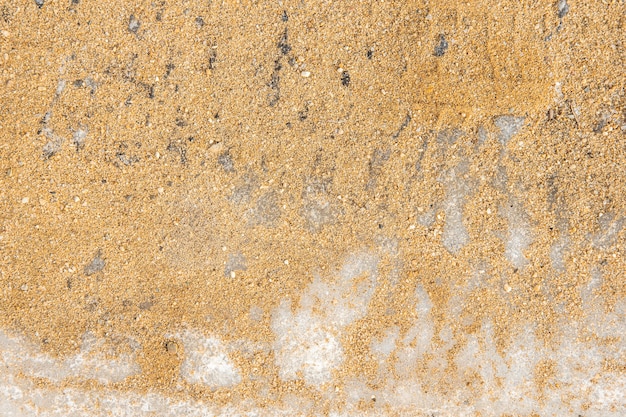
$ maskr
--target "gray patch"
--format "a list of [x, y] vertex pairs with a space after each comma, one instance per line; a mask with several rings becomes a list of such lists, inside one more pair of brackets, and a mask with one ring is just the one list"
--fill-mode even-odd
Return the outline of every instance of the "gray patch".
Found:
[[619, 234], [626, 222], [626, 218], [622, 217], [616, 219], [614, 215], [610, 213], [606, 213], [599, 218], [598, 222], [600, 226], [600, 232], [592, 236], [592, 244], [595, 248], [605, 250], [610, 248], [617, 240]]
[[[64, 139], [54, 133], [52, 129], [45, 125], [41, 130], [41, 134], [50, 140], [44, 145], [42, 150], [44, 159], [48, 159], [61, 150]], [[44, 117], [43, 121], [44, 125], [47, 124], [51, 116], [49, 111]]]
[[84, 274], [88, 276], [92, 275], [103, 270], [106, 264], [106, 262], [101, 258], [101, 254], [99, 250], [96, 256], [84, 269]]
[[90, 77], [88, 77], [84, 79], [83, 84], [86, 88], [87, 87], [91, 89], [91, 93], [94, 93], [97, 87], [97, 83]]
[[42, 151], [44, 159], [48, 159], [61, 150], [61, 144], [59, 141], [51, 140], [44, 145]]
[[335, 211], [329, 202], [326, 200], [317, 199], [306, 201], [302, 210], [302, 214], [307, 222], [309, 229], [316, 231], [320, 229], [323, 225], [335, 223], [336, 215]]
[[275, 226], [281, 215], [278, 196], [275, 191], [269, 191], [261, 196], [257, 201], [256, 207], [254, 211], [255, 222], [270, 227]]
[[256, 187], [250, 183], [245, 184], [235, 188], [232, 194], [228, 199], [234, 204], [243, 204], [247, 203], [250, 199], [252, 193]]
[[426, 227], [430, 227], [435, 223], [436, 217], [436, 208], [434, 207], [429, 210], [425, 212], [417, 217], [417, 222], [422, 226]]
[[231, 173], [235, 171], [234, 164], [233, 160], [228, 151], [226, 151], [219, 155], [217, 160], [219, 164], [227, 173]]
[[229, 254], [228, 259], [225, 266], [224, 275], [226, 277], [231, 277], [231, 273], [240, 270], [247, 270], [246, 258], [242, 253], [238, 252]]
[[464, 133], [463, 131], [457, 128], [452, 129], [447, 129], [440, 131], [437, 135], [437, 142], [444, 144], [454, 144]]
[[550, 257], [553, 269], [560, 273], [566, 272], [565, 256], [565, 252], [569, 246], [569, 239], [567, 235], [562, 235], [557, 242], [552, 245], [550, 252]]
[[249, 173], [244, 176], [243, 180], [243, 184], [236, 186], [233, 191], [232, 195], [228, 198], [230, 202], [237, 205], [244, 204], [249, 202], [253, 193], [258, 187], [256, 178], [253, 174]]
[[443, 34], [440, 34], [438, 44], [435, 46], [433, 55], [437, 57], [442, 57], [446, 52], [448, 48], [448, 43]]
[[481, 125], [482, 126], [479, 126], [477, 134], [478, 138], [478, 143], [479, 145], [483, 145], [486, 141], [488, 138], [488, 133], [486, 129]]
[[74, 133], [73, 137], [72, 138], [72, 142], [76, 147], [78, 149], [82, 148], [84, 145], [86, 137], [87, 137], [88, 129], [78, 128]]
[[524, 117], [518, 117], [510, 115], [503, 115], [495, 118], [494, 123], [496, 127], [501, 131], [498, 137], [501, 143], [505, 146], [512, 137], [518, 133], [523, 126], [525, 119]]
[[569, 5], [567, 4], [567, 0], [559, 0], [557, 4], [558, 17], [561, 18], [565, 17], [568, 14], [569, 10]]
[[468, 162], [462, 162], [456, 167], [451, 169], [445, 176], [443, 180], [446, 190], [446, 198], [443, 207], [445, 213], [446, 219], [442, 236], [442, 242], [444, 246], [451, 254], [456, 255], [469, 241], [469, 235], [463, 221], [464, 206], [466, 198], [471, 191], [471, 187], [464, 178], [469, 169]]
[[35, 2], [38, 8], [42, 8], [44, 4], [44, 0], [35, 0]]
[[330, 192], [332, 182], [332, 178], [314, 178], [310, 179], [302, 194], [303, 204], [301, 211], [301, 215], [305, 219], [308, 229], [313, 232], [317, 232], [325, 225], [333, 224], [339, 215], [343, 214], [341, 207], [336, 204], [332, 199], [332, 195]]
[[366, 186], [366, 190], [370, 191], [376, 188], [377, 182], [377, 178], [380, 174], [385, 163], [389, 160], [391, 153], [390, 149], [384, 150], [380, 149], [376, 149], [373, 153], [370, 160], [369, 165], [369, 172], [370, 178]]
[[136, 34], [141, 25], [140, 21], [133, 15], [131, 14], [129, 21], [128, 27], [129, 31]]

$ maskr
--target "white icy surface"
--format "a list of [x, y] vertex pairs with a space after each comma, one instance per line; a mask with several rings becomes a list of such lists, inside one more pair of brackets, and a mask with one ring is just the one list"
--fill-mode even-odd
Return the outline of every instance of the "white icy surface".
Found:
[[[190, 399], [171, 399], [160, 394], [116, 390], [114, 384], [141, 372], [134, 357], [141, 347], [128, 338], [128, 354], [117, 354], [90, 333], [85, 333], [80, 352], [64, 359], [54, 359], [25, 338], [0, 330], [0, 417], [44, 416], [318, 416], [381, 416], [404, 415], [473, 416], [529, 415], [554, 416], [573, 415], [618, 417], [626, 415], [626, 374], [606, 367], [607, 360], [622, 364], [626, 353], [626, 299], [618, 300], [608, 311], [600, 291], [605, 283], [601, 266], [591, 268], [588, 281], [579, 286], [583, 315], [578, 321], [562, 317], [561, 331], [550, 345], [543, 344], [535, 335], [535, 326], [528, 322], [513, 333], [513, 339], [504, 352], [496, 349], [495, 318], [483, 317], [468, 335], [438, 323], [437, 316], [443, 314], [461, 321], [471, 292], [488, 286], [486, 264], [481, 266], [458, 288], [443, 311], [437, 311], [425, 284], [417, 283], [410, 306], [413, 323], [409, 328], [391, 325], [367, 344], [374, 360], [377, 384], [369, 385], [367, 377], [336, 379], [336, 373], [345, 363], [344, 337], [348, 328], [366, 315], [373, 295], [380, 287], [379, 255], [365, 250], [347, 256], [338, 272], [316, 277], [305, 287], [299, 300], [285, 299], [271, 313], [271, 328], [275, 336], [273, 347], [261, 346], [248, 341], [226, 342], [213, 335], [190, 329], [163, 336], [178, 340], [182, 347], [178, 352], [182, 356], [181, 381], [211, 389], [235, 390], [251, 377], [242, 373], [233, 359], [236, 353], [272, 349], [280, 378], [290, 381], [301, 380], [331, 406], [328, 414], [316, 403], [295, 394], [286, 395], [275, 405], [264, 408], [235, 392], [232, 403], [222, 406]], [[543, 387], [536, 386], [537, 366], [545, 361], [555, 363], [554, 373]], [[435, 390], [433, 386], [443, 381], [450, 389], [445, 393]], [[480, 383], [467, 385], [469, 375]], [[38, 379], [49, 382], [46, 386], [34, 384]], [[61, 383], [79, 382], [64, 389]], [[363, 403], [373, 405], [363, 411]], [[96, 384], [79, 384], [90, 380]]]

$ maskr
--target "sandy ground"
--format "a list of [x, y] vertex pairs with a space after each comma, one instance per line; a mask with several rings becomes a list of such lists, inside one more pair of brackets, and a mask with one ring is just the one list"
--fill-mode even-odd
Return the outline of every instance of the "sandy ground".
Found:
[[[342, 413], [487, 415], [626, 414], [626, 288], [624, 284], [626, 225], [626, 5], [623, 1], [495, 2], [486, 1], [292, 2], [1, 0], [0, 9], [0, 321], [5, 367], [0, 371], [1, 401], [18, 415], [28, 415], [26, 402], [11, 395], [13, 387], [35, 387], [45, 393], [82, 392], [87, 403], [138, 396], [159, 395], [162, 415], [173, 412], [169, 400], [215, 408], [306, 414]], [[40, 403], [32, 413], [54, 413]]]

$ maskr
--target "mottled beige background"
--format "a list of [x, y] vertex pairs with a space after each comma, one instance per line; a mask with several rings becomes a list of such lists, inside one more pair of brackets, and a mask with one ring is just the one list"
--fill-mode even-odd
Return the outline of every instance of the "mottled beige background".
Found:
[[[625, 2], [569, 1], [567, 14], [555, 2], [427, 1], [367, 2], [69, 1], [0, 1], [0, 328], [22, 334], [54, 358], [76, 354], [86, 330], [103, 339], [110, 355], [133, 352], [133, 342], [142, 347], [134, 353], [142, 372], [110, 386], [127, 392], [155, 391], [168, 396], [236, 406], [250, 399], [261, 408], [277, 406], [291, 396], [316, 400], [311, 412], [326, 413], [349, 402], [346, 382], [356, 377], [375, 391], [386, 384], [369, 346], [394, 325], [404, 335], [415, 321], [415, 288], [424, 288], [431, 300], [436, 346], [443, 328], [451, 331], [457, 343], [447, 354], [451, 364], [433, 376], [427, 355], [412, 372], [420, 380], [429, 380], [430, 393], [445, 398], [459, 386], [476, 393], [484, 389], [479, 374], [458, 375], [452, 360], [486, 319], [492, 322], [497, 349], [504, 353], [521, 330], [531, 326], [541, 344], [553, 346], [565, 324], [585, 316], [580, 294], [595, 268], [603, 274], [602, 286], [596, 289], [608, 313], [626, 295], [623, 218], [626, 214]], [[367, 250], [379, 259], [377, 283], [366, 315], [341, 330], [345, 359], [334, 371], [330, 389], [280, 377], [273, 350], [272, 314], [286, 298], [294, 309], [316, 274], [331, 281], [348, 255]], [[241, 341], [264, 349], [234, 349], [228, 354], [241, 372], [241, 384], [217, 390], [179, 379], [185, 349], [172, 335], [186, 328], [213, 335], [231, 346]], [[461, 215], [469, 238], [454, 254], [442, 244], [450, 183], [466, 186]], [[506, 257], [506, 243], [512, 217], [523, 223], [532, 237], [523, 254], [528, 262], [517, 268]], [[587, 335], [622, 356], [605, 362], [605, 371], [624, 376], [625, 363], [619, 342]], [[496, 121], [502, 114], [524, 119], [520, 131], [506, 142]], [[546, 358], [534, 371], [536, 387], [549, 387], [556, 364]], [[568, 241], [561, 271], [550, 257], [551, 249], [565, 236]], [[85, 389], [98, 388], [98, 382], [68, 378], [57, 385]], [[450, 302], [460, 303], [460, 316], [450, 314]], [[478, 270], [482, 285], [468, 288]], [[375, 404], [362, 400], [357, 407], [370, 411]], [[33, 378], [34, 383], [49, 386], [48, 380]], [[444, 53], [435, 53], [444, 38]]]

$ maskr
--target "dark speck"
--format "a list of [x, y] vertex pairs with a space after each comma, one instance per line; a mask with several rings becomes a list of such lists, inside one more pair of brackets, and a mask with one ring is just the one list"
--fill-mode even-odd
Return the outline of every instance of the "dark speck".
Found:
[[196, 16], [195, 22], [198, 28], [202, 28], [205, 24], [203, 17], [199, 16], [197, 18]]
[[373, 52], [371, 49], [367, 51], [366, 54], [367, 59], [370, 59], [371, 60], [373, 56]]
[[346, 71], [344, 71], [341, 76], [341, 82], [343, 86], [347, 87], [350, 85], [350, 81], [351, 81], [349, 73]]
[[168, 63], [166, 66], [166, 71], [164, 75], [164, 78], [167, 78], [175, 68], [175, 65], [172, 63]]
[[279, 41], [277, 45], [283, 55], [286, 55], [290, 52], [292, 48], [291, 47], [288, 43], [288, 36], [287, 29], [285, 29], [285, 30]]
[[445, 38], [444, 34], [440, 34], [439, 37], [439, 41], [434, 50], [434, 56], [439, 57], [443, 56], [446, 52], [448, 48], [448, 43]]
[[72, 4], [76, 4], [75, 5], [79, 4], [80, 0], [72, 0]]
[[288, 19], [288, 15], [286, 11], [283, 11], [281, 18], [281, 19], [283, 22], [287, 22], [289, 18]]
[[209, 63], [208, 68], [212, 70], [213, 69], [215, 68], [216, 57], [216, 53], [213, 49], [209, 58]]
[[74, 87], [79, 88], [83, 86], [84, 84], [83, 80], [82, 79], [78, 79], [74, 81], [73, 84]]

